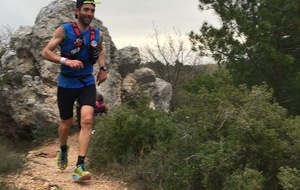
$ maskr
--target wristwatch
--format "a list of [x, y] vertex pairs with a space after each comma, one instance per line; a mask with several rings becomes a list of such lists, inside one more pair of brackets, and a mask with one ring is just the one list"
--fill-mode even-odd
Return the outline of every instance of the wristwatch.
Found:
[[106, 66], [102, 66], [101, 65], [100, 70], [107, 71], [107, 67]]

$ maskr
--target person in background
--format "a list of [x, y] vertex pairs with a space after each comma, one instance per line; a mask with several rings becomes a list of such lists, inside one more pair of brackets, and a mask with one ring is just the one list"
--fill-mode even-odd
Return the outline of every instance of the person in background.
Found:
[[[108, 112], [108, 108], [104, 101], [104, 98], [102, 94], [98, 94], [97, 97], [95, 104], [94, 111], [94, 116], [98, 116], [104, 114], [102, 113], [106, 114]], [[81, 129], [80, 120], [81, 120], [80, 111], [81, 108], [79, 104], [77, 102], [76, 106], [77, 120], [77, 124], [79, 128], [79, 130]]]
[[[58, 82], [57, 99], [60, 117], [61, 121], [58, 130], [60, 142], [60, 147], [58, 156], [57, 165], [60, 170], [65, 170], [68, 165], [68, 137], [69, 131], [73, 123], [73, 107], [76, 100], [81, 107], [80, 112], [81, 117], [80, 120], [81, 129], [79, 133], [78, 141], [79, 145], [78, 150], [78, 157], [75, 169], [72, 176], [73, 180], [79, 182], [91, 179], [91, 173], [86, 170], [85, 160], [88, 148], [90, 142], [95, 102], [96, 98], [96, 82], [98, 85], [105, 81], [107, 77], [105, 62], [105, 55], [102, 47], [103, 39], [103, 33], [98, 29], [89, 25], [94, 18], [95, 10], [95, 5], [99, 3], [92, 0], [76, 0], [75, 14], [76, 22], [63, 24], [57, 28], [53, 36], [45, 47], [42, 52], [42, 57], [47, 60], [60, 65], [60, 72], [58, 76]], [[93, 67], [96, 62], [99, 66], [99, 71], [96, 77], [96, 81], [93, 73], [94, 69]], [[54, 51], [59, 46], [62, 54], [57, 55]]]
[[108, 112], [108, 108], [104, 101], [104, 98], [102, 94], [98, 94], [97, 97], [95, 104], [94, 115], [95, 116], [102, 115], [104, 113], [106, 114]]

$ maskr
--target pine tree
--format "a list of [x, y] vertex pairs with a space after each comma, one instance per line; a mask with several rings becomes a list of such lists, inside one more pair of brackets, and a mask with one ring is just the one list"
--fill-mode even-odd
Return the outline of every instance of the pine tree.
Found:
[[195, 46], [195, 50], [202, 52], [207, 50], [212, 52], [213, 56], [219, 65], [227, 67], [233, 76], [236, 84], [246, 83], [249, 86], [265, 82], [273, 89], [277, 101], [283, 106], [289, 109], [291, 114], [300, 114], [300, 108], [300, 42], [300, 0], [203, 0], [199, 0], [199, 10], [213, 9], [219, 15], [221, 23], [221, 27], [216, 27], [207, 23], [202, 24], [199, 35], [192, 31], [190, 37]]

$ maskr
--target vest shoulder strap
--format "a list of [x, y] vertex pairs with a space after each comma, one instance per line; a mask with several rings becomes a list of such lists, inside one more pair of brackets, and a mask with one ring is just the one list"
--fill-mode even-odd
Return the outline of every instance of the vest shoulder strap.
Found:
[[96, 38], [96, 34], [95, 29], [94, 27], [90, 26], [90, 41]]
[[[73, 21], [72, 26], [77, 37], [78, 37], [82, 36], [80, 32], [79, 28], [76, 22], [74, 22]], [[90, 29], [90, 40], [92, 40], [96, 38], [96, 35], [95, 28], [91, 26], [89, 27]]]
[[81, 36], [81, 35], [80, 31], [76, 22], [73, 22], [72, 25], [74, 31], [77, 37]]

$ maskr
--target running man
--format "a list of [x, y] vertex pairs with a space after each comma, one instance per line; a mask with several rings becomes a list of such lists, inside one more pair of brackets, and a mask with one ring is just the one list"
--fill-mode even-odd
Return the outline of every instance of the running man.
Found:
[[[69, 131], [73, 123], [73, 107], [76, 100], [81, 106], [81, 128], [79, 135], [78, 160], [72, 177], [74, 181], [85, 181], [91, 179], [91, 173], [87, 171], [85, 163], [86, 156], [91, 137], [91, 133], [96, 95], [96, 81], [98, 85], [105, 81], [107, 77], [105, 62], [105, 55], [102, 47], [103, 37], [103, 33], [98, 29], [90, 26], [95, 14], [95, 4], [94, 0], [77, 0], [75, 10], [75, 14], [76, 22], [64, 24], [57, 28], [53, 36], [43, 50], [42, 57], [47, 60], [60, 65], [60, 73], [58, 77], [57, 97], [59, 112], [61, 120], [58, 130], [60, 142], [60, 149], [57, 162], [57, 165], [60, 170], [65, 170], [68, 165], [68, 150], [69, 148], [67, 143]], [[95, 80], [93, 73], [93, 64], [99, 63], [100, 69]], [[61, 50], [61, 55], [54, 54], [54, 50], [59, 46]]]

